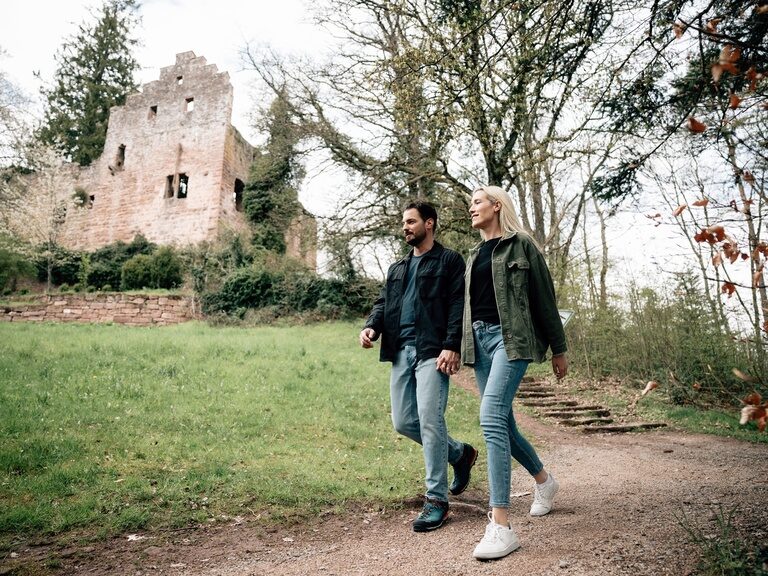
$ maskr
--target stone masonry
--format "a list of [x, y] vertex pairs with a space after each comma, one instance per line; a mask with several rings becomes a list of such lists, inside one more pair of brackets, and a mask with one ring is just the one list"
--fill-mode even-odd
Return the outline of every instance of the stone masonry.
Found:
[[[111, 108], [105, 147], [101, 157], [88, 167], [65, 165], [57, 172], [55, 185], [59, 197], [68, 201], [66, 216], [58, 238], [60, 244], [73, 249], [92, 250], [117, 241], [129, 242], [139, 233], [154, 243], [180, 246], [216, 240], [225, 232], [247, 234], [248, 229], [242, 209], [243, 188], [256, 151], [231, 124], [233, 89], [228, 75], [192, 52], [177, 54], [176, 64], [161, 69], [159, 80], [144, 85], [140, 92], [128, 96], [125, 106]], [[302, 210], [287, 234], [288, 253], [314, 268], [316, 264], [316, 220]], [[30, 191], [43, 184], [41, 175], [30, 179]], [[84, 202], [79, 207], [72, 199], [79, 196]]]
[[73, 294], [47, 295], [39, 296], [35, 302], [23, 305], [0, 307], [0, 321], [112, 323], [136, 326], [160, 326], [180, 323], [199, 317], [195, 307], [195, 302], [193, 296], [165, 295], [95, 294], [81, 295]]

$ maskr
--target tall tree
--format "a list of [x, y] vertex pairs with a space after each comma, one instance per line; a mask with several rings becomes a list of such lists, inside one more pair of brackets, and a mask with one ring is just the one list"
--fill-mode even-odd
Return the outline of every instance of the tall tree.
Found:
[[[440, 207], [442, 232], [459, 250], [476, 241], [467, 221], [468, 196], [474, 186], [484, 183], [498, 184], [512, 191], [523, 219], [548, 252], [565, 262], [586, 200], [587, 164], [597, 168], [613, 142], [610, 138], [589, 149], [577, 138], [593, 110], [578, 107], [578, 95], [591, 87], [616, 7], [629, 4], [620, 0], [565, 4], [551, 0], [382, 0], [335, 0], [322, 5], [319, 20], [344, 40], [330, 62], [319, 65], [282, 61], [270, 54], [246, 53], [247, 59], [273, 89], [290, 85], [297, 117], [313, 140], [333, 162], [345, 167], [354, 187], [337, 212], [334, 229], [364, 247], [375, 241], [394, 241], [399, 235], [400, 202], [414, 195], [430, 198]], [[596, 156], [592, 163], [578, 161], [585, 153]]]
[[251, 167], [243, 198], [244, 209], [253, 229], [253, 244], [282, 254], [286, 251], [285, 235], [291, 223], [298, 214], [301, 207], [298, 201], [297, 188], [303, 176], [303, 169], [298, 159], [299, 130], [292, 115], [290, 100], [285, 90], [281, 90], [268, 109], [262, 113], [260, 127], [269, 135], [266, 144], [256, 157]]
[[127, 95], [138, 87], [133, 76], [139, 65], [131, 52], [137, 41], [130, 34], [138, 22], [138, 5], [135, 0], [106, 0], [92, 21], [81, 24], [75, 34], [64, 42], [56, 55], [57, 68], [53, 86], [42, 90], [47, 106], [43, 125], [39, 132], [40, 140], [61, 152], [72, 161], [82, 165], [88, 165], [101, 154], [105, 141], [110, 108], [124, 103]]

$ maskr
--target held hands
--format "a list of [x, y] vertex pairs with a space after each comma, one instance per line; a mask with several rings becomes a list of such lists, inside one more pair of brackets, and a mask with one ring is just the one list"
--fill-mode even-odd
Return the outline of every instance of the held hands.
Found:
[[365, 328], [360, 332], [359, 339], [362, 348], [368, 349], [373, 348], [373, 342], [378, 338], [378, 334], [371, 328]]
[[566, 376], [568, 369], [568, 361], [567, 357], [565, 353], [552, 357], [552, 364], [553, 372], [558, 380], [562, 379]]
[[442, 351], [436, 360], [436, 366], [437, 370], [447, 375], [449, 375], [457, 373], [460, 367], [460, 355], [458, 352], [449, 350], [442, 350]]

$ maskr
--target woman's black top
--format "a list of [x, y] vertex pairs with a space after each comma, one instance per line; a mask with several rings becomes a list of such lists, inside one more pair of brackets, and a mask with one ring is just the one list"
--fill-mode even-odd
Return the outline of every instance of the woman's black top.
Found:
[[493, 250], [501, 238], [494, 238], [482, 243], [472, 266], [470, 282], [470, 302], [472, 321], [483, 321], [493, 324], [500, 324], [500, 318], [498, 312], [493, 284], [491, 258]]

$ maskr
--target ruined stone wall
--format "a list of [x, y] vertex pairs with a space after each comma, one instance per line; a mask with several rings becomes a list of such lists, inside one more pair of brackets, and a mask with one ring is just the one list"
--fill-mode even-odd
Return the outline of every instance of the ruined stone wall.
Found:
[[176, 324], [200, 317], [195, 310], [193, 297], [175, 295], [161, 296], [157, 295], [93, 294], [80, 295], [74, 294], [63, 294], [59, 295], [45, 295], [38, 298], [37, 302], [21, 306], [0, 308], [0, 321], [61, 322], [112, 323], [139, 326], [156, 326]]
[[[182, 246], [220, 239], [224, 232], [249, 235], [249, 228], [243, 211], [242, 196], [256, 151], [231, 124], [233, 89], [228, 76], [192, 52], [177, 54], [176, 64], [161, 69], [160, 78], [143, 86], [141, 92], [129, 95], [125, 104], [111, 109], [105, 147], [101, 156], [87, 168], [66, 164], [57, 170], [27, 177], [26, 188], [36, 198], [27, 205], [28, 214], [17, 219], [24, 237], [35, 243], [46, 242], [45, 229], [50, 218], [52, 196], [67, 205], [66, 217], [55, 238], [56, 243], [72, 249], [90, 251], [118, 241], [131, 242], [138, 233], [157, 244]], [[314, 269], [317, 231], [313, 216], [302, 212], [285, 237], [290, 255], [301, 260]], [[86, 201], [79, 207], [72, 200], [77, 193]], [[40, 223], [33, 235], [31, 220]]]
[[[159, 80], [144, 85], [140, 93], [129, 95], [125, 105], [111, 109], [105, 149], [100, 158], [82, 174], [76, 186], [82, 188], [91, 200], [86, 207], [69, 212], [62, 240], [68, 246], [79, 249], [90, 249], [120, 240], [128, 242], [138, 233], [159, 244], [190, 244], [217, 237], [223, 208], [235, 208], [231, 193], [224, 199], [222, 189], [234, 190], [235, 171], [243, 179], [248, 171], [241, 164], [227, 171], [227, 182], [224, 178], [225, 153], [229, 134], [233, 94], [228, 74], [219, 72], [203, 58], [188, 52], [177, 56], [176, 64], [162, 69]], [[244, 149], [236, 154], [246, 159], [254, 150], [241, 138], [236, 144]]]

